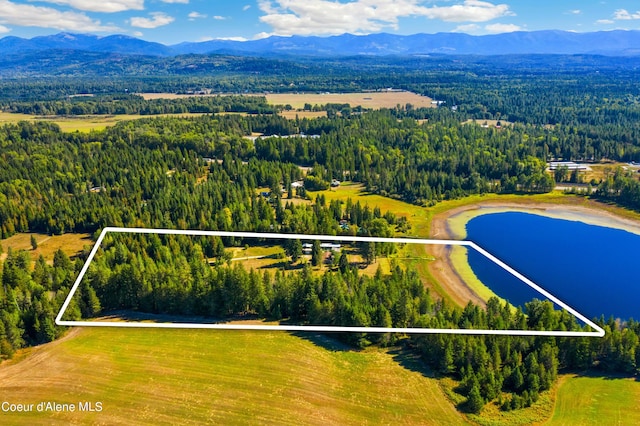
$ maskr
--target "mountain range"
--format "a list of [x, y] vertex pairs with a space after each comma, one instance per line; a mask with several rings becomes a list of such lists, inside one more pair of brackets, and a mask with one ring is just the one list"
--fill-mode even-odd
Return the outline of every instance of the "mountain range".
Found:
[[214, 40], [202, 42], [187, 42], [169, 46], [124, 35], [96, 36], [98, 35], [64, 33], [27, 39], [11, 36], [0, 39], [0, 55], [5, 57], [13, 55], [54, 50], [96, 52], [114, 54], [166, 57], [190, 54], [227, 54], [245, 56], [297, 57], [372, 56], [408, 56], [438, 54], [467, 55], [540, 54], [592, 54], [614, 56], [640, 56], [640, 31], [614, 31], [583, 33], [550, 30], [546, 31], [516, 32], [491, 35], [476, 36], [460, 33], [446, 33], [403, 35], [385, 34], [356, 35], [346, 34], [329, 37], [305, 37], [301, 36], [283, 37], [274, 36], [263, 39], [248, 41]]

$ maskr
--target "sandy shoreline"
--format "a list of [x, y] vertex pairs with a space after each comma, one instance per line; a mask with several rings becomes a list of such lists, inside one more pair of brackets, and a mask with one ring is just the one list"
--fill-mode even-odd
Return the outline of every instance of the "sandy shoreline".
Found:
[[[573, 205], [533, 202], [511, 202], [488, 201], [474, 203], [456, 208], [434, 215], [431, 224], [430, 238], [462, 240], [466, 238], [465, 225], [472, 218], [484, 214], [513, 211], [533, 213], [549, 217], [568, 220], [579, 221], [589, 224], [620, 229], [640, 235], [640, 221], [627, 218], [603, 209], [605, 205], [596, 202], [590, 201], [581, 205]], [[457, 304], [464, 305], [470, 301], [484, 306], [484, 299], [479, 295], [481, 284], [477, 281], [465, 282], [460, 272], [465, 270], [465, 265], [461, 265], [450, 257], [451, 250], [450, 246], [434, 246], [433, 251], [436, 260], [429, 265], [430, 271], [434, 277]]]

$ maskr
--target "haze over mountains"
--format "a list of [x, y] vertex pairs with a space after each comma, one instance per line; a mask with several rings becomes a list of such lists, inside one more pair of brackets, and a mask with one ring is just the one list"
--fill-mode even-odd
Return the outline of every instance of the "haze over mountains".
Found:
[[168, 46], [123, 35], [98, 36], [94, 35], [62, 33], [28, 39], [10, 36], [0, 39], [0, 54], [5, 57], [52, 50], [81, 51], [115, 54], [157, 56], [166, 57], [189, 54], [231, 54], [247, 56], [305, 56], [310, 57], [367, 55], [371, 56], [443, 54], [462, 55], [545, 54], [593, 54], [615, 56], [640, 56], [640, 31], [618, 31], [583, 33], [556, 31], [515, 32], [492, 35], [476, 36], [460, 33], [417, 34], [413, 35], [374, 34], [361, 36], [347, 34], [330, 37], [273, 37], [250, 41], [215, 40], [195, 43], [189, 42]]

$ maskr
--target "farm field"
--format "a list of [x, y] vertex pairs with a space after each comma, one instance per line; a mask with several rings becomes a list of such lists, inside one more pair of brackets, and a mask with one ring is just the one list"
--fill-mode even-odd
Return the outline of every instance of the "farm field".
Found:
[[[405, 91], [397, 91], [385, 92], [364, 92], [342, 93], [310, 93], [260, 94], [250, 94], [247, 96], [266, 96], [268, 103], [274, 105], [290, 105], [295, 109], [302, 109], [305, 104], [317, 105], [321, 105], [329, 103], [337, 103], [342, 104], [347, 103], [354, 107], [359, 105], [366, 108], [378, 109], [383, 108], [394, 108], [399, 104], [404, 107], [409, 102], [415, 107], [434, 107], [431, 103], [432, 99], [428, 97]], [[219, 94], [205, 95], [175, 94], [169, 93], [143, 93], [139, 94], [146, 100], [161, 99], [179, 99], [191, 97], [224, 96]]]
[[363, 424], [371, 421], [380, 424], [464, 424], [465, 420], [443, 394], [437, 381], [425, 373], [418, 361], [398, 350], [373, 348], [358, 352], [346, 349], [331, 339], [311, 334], [295, 335], [279, 332], [136, 329], [74, 329], [64, 339], [30, 350], [22, 359], [0, 366], [0, 398], [4, 401], [27, 404], [53, 400], [58, 403], [102, 402], [102, 412], [24, 413], [0, 413], [2, 424], [87, 424], [130, 424], [132, 418], [139, 424], [305, 424]]
[[373, 109], [388, 108], [395, 108], [398, 104], [404, 107], [408, 103], [412, 104], [415, 108], [422, 107], [434, 107], [431, 103], [432, 99], [428, 97], [409, 92], [401, 91], [403, 92], [369, 92], [347, 93], [302, 93], [280, 94], [266, 94], [268, 104], [279, 105], [290, 105], [295, 109], [302, 109], [305, 104], [316, 105], [321, 105], [329, 103], [343, 104], [348, 103], [351, 107], [360, 106]]
[[113, 126], [119, 122], [124, 121], [163, 116], [185, 117], [194, 116], [200, 116], [204, 113], [191, 113], [171, 114], [149, 115], [126, 114], [120, 115], [95, 115], [73, 116], [64, 117], [60, 116], [39, 116], [24, 114], [19, 114], [0, 112], [0, 124], [11, 123], [16, 123], [20, 121], [42, 121], [55, 123], [65, 132], [86, 132], [102, 130], [108, 127]]

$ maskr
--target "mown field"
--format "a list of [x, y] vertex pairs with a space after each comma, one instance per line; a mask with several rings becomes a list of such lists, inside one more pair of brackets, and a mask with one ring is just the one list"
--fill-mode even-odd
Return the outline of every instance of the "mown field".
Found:
[[166, 114], [152, 116], [144, 115], [127, 114], [119, 115], [93, 115], [71, 116], [38, 116], [26, 114], [19, 114], [0, 112], [0, 124], [11, 123], [16, 123], [20, 121], [43, 121], [55, 123], [65, 132], [86, 132], [102, 130], [108, 127], [113, 126], [119, 122], [144, 118], [163, 116], [176, 116], [180, 117], [197, 116], [204, 115], [200, 113]]
[[322, 105], [330, 103], [339, 104], [348, 104], [352, 107], [359, 106], [366, 108], [376, 109], [385, 108], [394, 108], [398, 105], [404, 106], [408, 103], [412, 104], [415, 108], [422, 107], [434, 107], [431, 103], [432, 99], [428, 97], [419, 95], [415, 93], [402, 91], [403, 92], [367, 92], [345, 93], [294, 93], [272, 94], [265, 95], [268, 103], [274, 105], [290, 105], [295, 109], [302, 109], [305, 104], [316, 105]]
[[557, 393], [557, 398], [553, 415], [548, 424], [554, 425], [640, 425], [640, 382], [638, 378], [585, 376], [569, 375], [562, 378]]
[[[51, 236], [46, 234], [32, 233], [18, 233], [9, 238], [0, 241], [3, 248], [3, 252], [0, 256], [0, 262], [6, 258], [9, 247], [13, 250], [27, 250], [30, 254], [31, 260], [35, 261], [41, 254], [49, 263], [53, 262], [54, 253], [60, 248], [69, 256], [73, 256], [82, 251], [85, 246], [93, 246], [94, 243], [89, 234], [71, 234], [55, 235]], [[31, 236], [34, 236], [37, 243], [37, 248], [33, 251], [31, 243]]]
[[0, 366], [0, 400], [12, 403], [35, 404], [41, 401], [54, 401], [59, 403], [102, 402], [103, 410], [98, 413], [0, 413], [0, 424], [131, 424], [134, 419], [136, 424], [368, 424], [464, 424], [465, 420], [443, 394], [437, 381], [425, 374], [420, 362], [398, 351], [373, 348], [359, 352], [349, 350], [324, 337], [312, 335], [296, 336], [282, 332], [136, 329], [74, 329], [65, 339], [33, 349], [20, 361]]
[[[351, 107], [360, 106], [367, 108], [377, 109], [384, 108], [395, 108], [398, 104], [404, 107], [408, 103], [412, 104], [415, 108], [422, 107], [435, 107], [431, 103], [432, 99], [428, 97], [419, 95], [415, 93], [403, 91], [394, 91], [388, 92], [385, 91], [381, 92], [363, 92], [341, 93], [288, 93], [254, 94], [254, 96], [266, 96], [267, 102], [273, 105], [290, 105], [295, 109], [302, 109], [305, 104], [316, 105], [324, 105], [328, 103], [332, 103], [343, 104], [348, 103]], [[162, 99], [177, 99], [193, 97], [225, 96], [216, 94], [208, 95], [178, 94], [166, 93], [142, 93], [141, 95], [145, 100]]]

